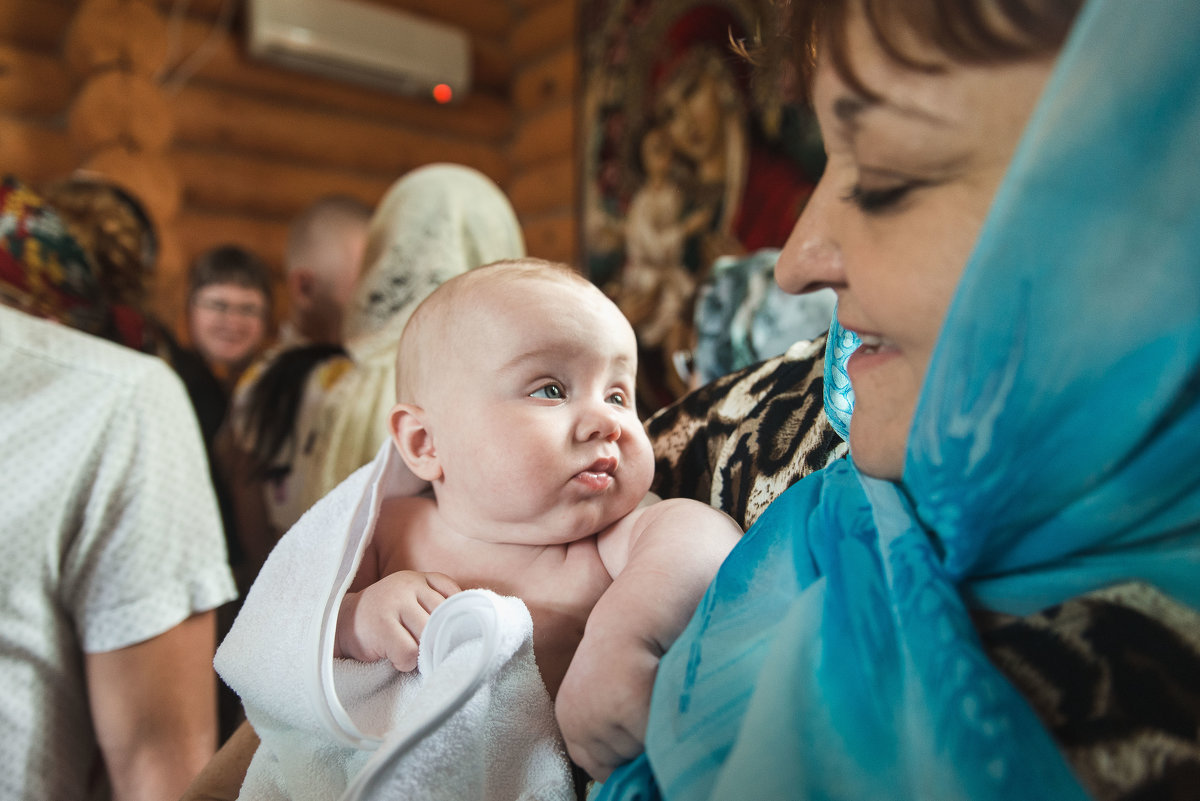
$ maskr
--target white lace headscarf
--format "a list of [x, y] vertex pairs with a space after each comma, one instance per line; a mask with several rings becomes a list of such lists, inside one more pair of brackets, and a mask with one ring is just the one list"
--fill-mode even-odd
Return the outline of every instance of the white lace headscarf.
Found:
[[395, 362], [397, 345], [404, 326], [417, 305], [445, 280], [486, 263], [525, 256], [523, 235], [509, 200], [493, 181], [474, 169], [452, 164], [435, 164], [415, 169], [397, 181], [380, 202], [371, 222], [364, 257], [364, 272], [347, 313], [343, 334], [353, 365], [329, 388], [319, 410], [309, 446], [313, 447], [309, 473], [303, 480], [303, 491], [310, 505], [373, 457], [387, 436], [387, 415], [395, 400]]

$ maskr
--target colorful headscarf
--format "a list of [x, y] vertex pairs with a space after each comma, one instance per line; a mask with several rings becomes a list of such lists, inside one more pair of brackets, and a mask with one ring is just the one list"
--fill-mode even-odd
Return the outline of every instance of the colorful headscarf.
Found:
[[109, 322], [109, 312], [96, 264], [70, 233], [59, 213], [40, 196], [12, 176], [6, 176], [0, 184], [0, 302], [36, 316], [54, 320], [94, 335], [104, 332]]
[[400, 336], [415, 307], [445, 280], [486, 263], [525, 255], [523, 235], [510, 201], [493, 181], [474, 169], [452, 164], [436, 164], [415, 169], [397, 181], [381, 201], [370, 224], [364, 258], [365, 270], [347, 314], [344, 343], [354, 364], [338, 377], [316, 412], [309, 471], [302, 481], [305, 507], [316, 501], [356, 469], [372, 459], [387, 435], [387, 414], [395, 402], [395, 359]]
[[967, 611], [972, 606], [1022, 615], [1111, 584], [1140, 580], [1194, 609], [1200, 608], [1200, 53], [1200, 6], [1190, 0], [1163, 0], [1150, 6], [1119, 0], [1093, 0], [1081, 13], [1008, 171], [948, 313], [914, 418], [902, 486], [865, 477], [845, 460], [796, 484], [766, 511], [724, 565], [686, 631], [663, 659], [655, 688], [645, 755], [616, 773], [600, 792], [606, 798], [739, 799], [1079, 799], [1086, 795], [1028, 702], [987, 659]]

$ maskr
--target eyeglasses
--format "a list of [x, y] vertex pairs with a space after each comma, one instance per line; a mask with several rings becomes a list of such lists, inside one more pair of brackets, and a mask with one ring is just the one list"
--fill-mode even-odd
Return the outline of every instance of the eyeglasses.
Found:
[[219, 315], [233, 315], [245, 318], [262, 319], [266, 313], [263, 305], [254, 303], [234, 304], [222, 300], [201, 298], [194, 301], [195, 305], [201, 309]]

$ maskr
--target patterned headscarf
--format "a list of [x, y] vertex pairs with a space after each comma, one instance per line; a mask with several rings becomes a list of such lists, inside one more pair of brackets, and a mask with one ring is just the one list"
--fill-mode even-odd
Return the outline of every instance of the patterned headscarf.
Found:
[[41, 197], [14, 177], [6, 176], [0, 184], [0, 302], [36, 316], [54, 320], [94, 335], [106, 334], [109, 325], [110, 313], [96, 264], [68, 230], [60, 214]]
[[1092, 0], [1080, 15], [999, 190], [946, 318], [914, 418], [901, 485], [868, 478], [844, 460], [799, 482], [772, 504], [726, 561], [687, 629], [663, 659], [656, 682], [644, 757], [613, 775], [603, 798], [703, 798], [1072, 799], [1087, 797], [1055, 742], [1028, 702], [985, 655], [968, 610], [975, 607], [1022, 616], [1103, 587], [1143, 581], [1182, 604], [1200, 610], [1200, 167], [1200, 6], [1191, 0], [1136, 4], [1122, 0]]

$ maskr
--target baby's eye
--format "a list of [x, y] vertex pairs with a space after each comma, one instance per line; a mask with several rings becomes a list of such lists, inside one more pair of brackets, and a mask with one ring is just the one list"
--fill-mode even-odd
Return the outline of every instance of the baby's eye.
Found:
[[628, 406], [628, 402], [626, 394], [623, 392], [617, 391], [609, 395], [608, 400], [609, 402], [623, 407]]
[[553, 382], [547, 384], [531, 393], [529, 397], [541, 398], [555, 400], [562, 400], [565, 396], [565, 391], [561, 384]]

